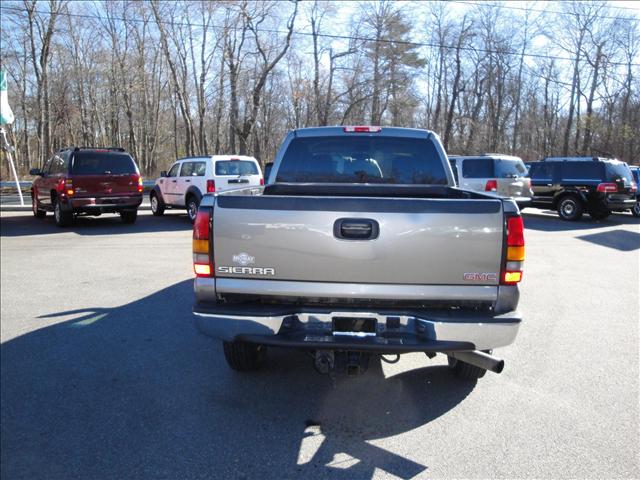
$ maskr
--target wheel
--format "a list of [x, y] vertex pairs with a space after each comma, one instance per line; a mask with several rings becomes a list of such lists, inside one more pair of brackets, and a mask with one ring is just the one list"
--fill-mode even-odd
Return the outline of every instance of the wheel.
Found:
[[124, 210], [119, 212], [123, 223], [130, 224], [135, 223], [135, 222], [137, 218], [137, 210]]
[[593, 220], [601, 220], [605, 219], [610, 216], [612, 212], [610, 210], [606, 209], [591, 209], [593, 210], [589, 210], [589, 214]]
[[640, 217], [640, 202], [636, 202], [635, 206], [633, 208], [632, 206], [631, 212], [634, 217]]
[[194, 223], [196, 218], [199, 205], [199, 201], [198, 200], [195, 196], [191, 195], [187, 198], [186, 207], [187, 205], [187, 212], [191, 223]]
[[152, 192], [150, 195], [150, 202], [152, 214], [155, 216], [162, 216], [165, 210], [165, 206], [163, 202], [158, 198], [157, 194], [156, 194]]
[[60, 227], [65, 227], [70, 226], [73, 220], [73, 213], [70, 211], [64, 211], [61, 207], [60, 203], [56, 199], [54, 209], [54, 217], [56, 225]]
[[[456, 377], [465, 380], [475, 380], [481, 378], [485, 375], [486, 371], [485, 369], [475, 366], [459, 360], [455, 358], [448, 356], [448, 364], [451, 369]], [[491, 353], [491, 350], [486, 350], [485, 353]]]
[[46, 211], [42, 210], [40, 210], [37, 206], [37, 201], [34, 194], [32, 192], [32, 209], [34, 217], [39, 218], [45, 218], [46, 216]]
[[582, 216], [583, 212], [583, 208], [582, 201], [577, 197], [573, 195], [568, 195], [560, 199], [557, 207], [558, 213], [561, 219], [568, 221], [574, 221], [579, 220]]
[[237, 341], [235, 342], [223, 342], [223, 347], [225, 358], [228, 364], [233, 370], [240, 371], [249, 371], [256, 370], [263, 364], [266, 353], [266, 346]]

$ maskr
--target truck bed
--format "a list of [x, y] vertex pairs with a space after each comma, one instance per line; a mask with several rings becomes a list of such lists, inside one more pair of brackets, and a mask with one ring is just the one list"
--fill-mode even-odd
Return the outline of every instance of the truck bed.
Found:
[[[499, 281], [504, 239], [504, 209], [517, 211], [515, 205], [495, 197], [442, 186], [273, 184], [263, 189], [248, 189], [214, 197], [213, 234], [216, 295], [229, 301], [255, 300], [257, 296], [263, 302], [352, 304], [356, 303], [434, 306], [440, 303], [449, 307], [464, 306], [494, 306], [499, 298]], [[343, 238], [339, 230], [345, 223], [357, 233], [359, 228], [371, 224], [376, 232], [368, 238]]]

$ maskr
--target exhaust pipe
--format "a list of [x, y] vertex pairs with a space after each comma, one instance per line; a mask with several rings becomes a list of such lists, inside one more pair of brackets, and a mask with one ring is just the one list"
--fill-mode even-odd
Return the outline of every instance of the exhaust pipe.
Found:
[[470, 351], [448, 352], [447, 355], [461, 361], [498, 374], [502, 372], [504, 368], [504, 360], [500, 359], [489, 354], [478, 350]]

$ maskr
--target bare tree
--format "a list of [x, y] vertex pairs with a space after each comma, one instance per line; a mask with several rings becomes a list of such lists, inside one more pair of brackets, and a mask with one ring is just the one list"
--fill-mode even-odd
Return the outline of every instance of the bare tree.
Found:
[[40, 13], [38, 0], [23, 0], [25, 10], [27, 14], [31, 55], [36, 82], [36, 90], [38, 117], [37, 124], [38, 153], [41, 162], [51, 151], [51, 124], [48, 71], [51, 54], [52, 38], [54, 34], [59, 13], [66, 8], [66, 2], [57, 0], [48, 0], [49, 13], [45, 14]]

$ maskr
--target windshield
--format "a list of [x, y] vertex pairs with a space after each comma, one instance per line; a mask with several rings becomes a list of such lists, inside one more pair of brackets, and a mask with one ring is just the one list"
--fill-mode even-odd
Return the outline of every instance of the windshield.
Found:
[[257, 165], [253, 162], [249, 161], [233, 160], [228, 161], [216, 161], [215, 172], [216, 175], [257, 175], [258, 173]]
[[73, 159], [72, 175], [110, 175], [137, 174], [137, 169], [133, 160], [128, 154], [107, 152], [85, 151], [76, 152]]
[[623, 180], [625, 184], [631, 184], [633, 181], [633, 177], [631, 171], [626, 163], [620, 162], [612, 162], [606, 164], [606, 170], [607, 182], [615, 182], [621, 179]]
[[430, 184], [448, 184], [447, 178], [442, 161], [430, 139], [386, 137], [356, 136], [327, 136], [325, 137], [303, 137], [292, 140], [283, 157], [277, 173], [276, 182], [344, 183]]
[[522, 160], [508, 159], [497, 159], [495, 165], [495, 173], [498, 178], [504, 178], [521, 177], [526, 176], [527, 172], [527, 168]]

